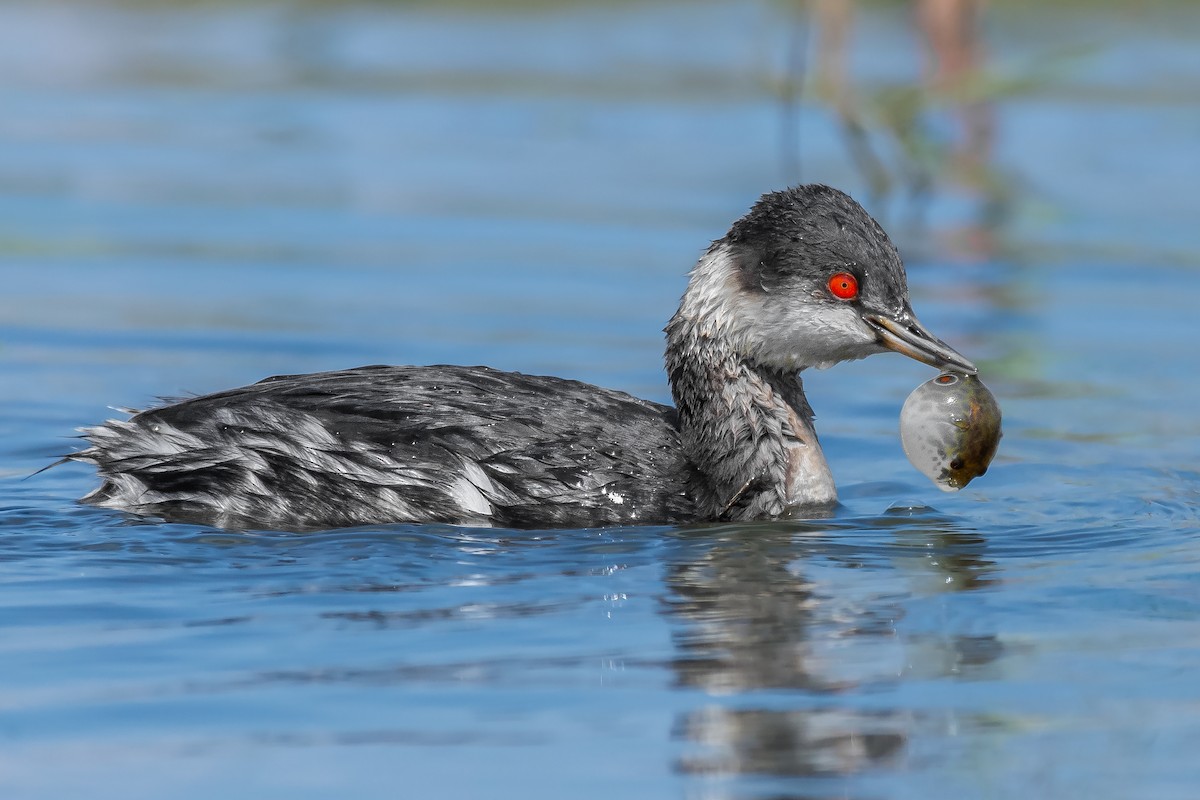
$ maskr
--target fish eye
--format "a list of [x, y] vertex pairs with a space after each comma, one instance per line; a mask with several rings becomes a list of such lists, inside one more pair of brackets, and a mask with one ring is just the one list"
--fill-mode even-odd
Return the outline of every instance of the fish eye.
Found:
[[963, 462], [961, 458], [956, 458], [951, 461], [949, 466], [953, 470], [960, 470], [963, 466]]
[[832, 294], [836, 297], [843, 300], [850, 300], [856, 297], [859, 291], [857, 278], [852, 274], [848, 272], [838, 272], [829, 277], [828, 283], [828, 287]]
[[947, 373], [943, 373], [934, 380], [941, 385], [952, 385], [958, 382], [959, 378], [955, 375]]

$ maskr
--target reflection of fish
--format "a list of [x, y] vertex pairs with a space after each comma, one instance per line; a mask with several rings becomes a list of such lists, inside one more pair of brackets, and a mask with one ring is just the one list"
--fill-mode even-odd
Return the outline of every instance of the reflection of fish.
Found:
[[994, 396], [977, 376], [951, 372], [944, 372], [915, 389], [906, 400], [900, 415], [900, 429], [903, 448], [911, 463], [944, 491], [956, 491], [966, 486], [972, 479], [985, 473], [996, 451], [1001, 434], [1001, 412]]

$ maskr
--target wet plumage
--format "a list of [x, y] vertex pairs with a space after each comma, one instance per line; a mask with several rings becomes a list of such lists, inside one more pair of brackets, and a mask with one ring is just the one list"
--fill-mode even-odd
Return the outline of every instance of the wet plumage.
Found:
[[883, 230], [857, 203], [836, 189], [813, 185], [767, 194], [699, 259], [667, 332], [666, 363], [675, 409], [583, 383], [472, 367], [372, 367], [269, 379], [246, 387], [176, 402], [83, 430], [91, 446], [67, 457], [96, 465], [104, 483], [83, 501], [136, 513], [238, 528], [305, 530], [387, 522], [433, 522], [535, 528], [761, 519], [802, 507], [827, 507], [837, 499], [798, 372], [891, 349], [934, 365], [974, 372], [974, 365], [922, 328], [910, 309], [903, 264]]
[[[372, 366], [334, 372], [269, 378], [251, 386], [185, 400], [87, 431], [95, 447], [81, 455], [95, 460], [109, 481], [85, 501], [141, 513], [210, 522], [226, 527], [332, 528], [384, 520], [490, 524], [514, 527], [630, 524], [646, 516], [680, 522], [696, 516], [686, 493], [687, 475], [673, 409], [575, 381], [502, 372], [483, 367], [439, 366], [418, 367]], [[648, 475], [670, 477], [668, 485], [646, 483]]]

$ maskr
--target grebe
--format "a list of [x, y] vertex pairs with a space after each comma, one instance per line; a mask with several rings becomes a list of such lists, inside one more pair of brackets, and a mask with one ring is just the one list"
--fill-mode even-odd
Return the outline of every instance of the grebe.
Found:
[[850, 196], [824, 185], [808, 185], [766, 194], [703, 254], [667, 327], [665, 360], [675, 408], [576, 381], [460, 366], [371, 366], [332, 372], [269, 378], [249, 386], [176, 402], [81, 430], [90, 446], [65, 458], [95, 465], [104, 483], [82, 501], [138, 514], [236, 529], [316, 530], [375, 523], [430, 522], [521, 528], [580, 527], [772, 518], [798, 507], [830, 507], [837, 498], [798, 373], [892, 349], [935, 367], [975, 374], [975, 365], [923, 328], [910, 309], [904, 264], [880, 225]]

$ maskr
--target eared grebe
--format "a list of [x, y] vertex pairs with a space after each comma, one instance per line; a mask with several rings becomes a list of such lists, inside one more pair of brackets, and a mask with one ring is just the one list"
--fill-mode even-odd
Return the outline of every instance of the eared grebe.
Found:
[[765, 195], [705, 252], [693, 270], [678, 309], [666, 327], [666, 363], [675, 409], [576, 381], [460, 366], [372, 366], [335, 372], [269, 378], [251, 386], [185, 400], [83, 430], [91, 446], [66, 458], [94, 464], [105, 482], [82, 501], [141, 514], [232, 528], [308, 530], [393, 522], [433, 522], [525, 528], [574, 527], [771, 518], [797, 507], [828, 507], [837, 501], [835, 487], [821, 450], [798, 372], [892, 349], [936, 367], [975, 373], [972, 363], [925, 330], [910, 309], [905, 271], [896, 249], [880, 226], [846, 193], [811, 184]]

